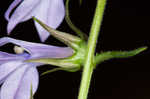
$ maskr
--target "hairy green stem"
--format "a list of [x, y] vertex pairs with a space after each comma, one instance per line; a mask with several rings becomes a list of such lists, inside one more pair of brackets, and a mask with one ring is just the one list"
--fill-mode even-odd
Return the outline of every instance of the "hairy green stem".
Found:
[[102, 22], [104, 10], [106, 2], [106, 0], [97, 0], [97, 4], [94, 17], [93, 20], [90, 32], [89, 40], [88, 41], [87, 54], [85, 58], [85, 61], [83, 69], [82, 77], [80, 87], [78, 98], [79, 99], [87, 99], [89, 88], [90, 84], [93, 71], [94, 67], [93, 61], [93, 57], [95, 52], [96, 44], [98, 38], [99, 30], [100, 32], [100, 27]]

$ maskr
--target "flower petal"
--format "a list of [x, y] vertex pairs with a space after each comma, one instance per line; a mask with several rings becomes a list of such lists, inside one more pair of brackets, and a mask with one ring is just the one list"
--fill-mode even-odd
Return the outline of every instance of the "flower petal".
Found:
[[[65, 10], [63, 0], [43, 0], [39, 6], [37, 8], [35, 12], [35, 17], [36, 17], [46, 24], [55, 29], [56, 28], [60, 25], [64, 18], [65, 14]], [[47, 31], [36, 22], [35, 23], [35, 24], [37, 28], [41, 41], [45, 41], [48, 38], [49, 34]]]
[[20, 61], [18, 60], [22, 61], [28, 58], [22, 55], [12, 54], [4, 52], [1, 52], [0, 50], [0, 65], [7, 62], [14, 61]]
[[35, 67], [33, 66], [27, 65], [29, 64], [25, 64], [20, 68], [19, 68], [8, 77], [4, 83], [1, 88], [0, 97], [0, 99], [28, 99], [30, 98], [30, 94], [31, 86], [32, 84], [33, 95], [37, 89], [38, 84], [39, 80], [38, 73]]
[[43, 44], [37, 43], [33, 43], [20, 40], [13, 39], [8, 37], [3, 37], [5, 38], [1, 38], [0, 41], [0, 46], [1, 46], [10, 42], [20, 46], [24, 48], [29, 52], [31, 56], [30, 59], [41, 58], [63, 58], [68, 57], [73, 55], [73, 50], [71, 48], [67, 47], [60, 47], [54, 46]]
[[33, 95], [35, 93], [38, 87], [39, 81], [39, 75], [37, 70], [36, 67], [31, 66], [24, 75], [24, 78], [23, 76], [21, 83], [20, 81], [21, 84], [19, 90], [17, 91], [18, 93], [16, 95], [16, 99], [29, 99], [30, 95], [31, 87], [32, 86]]
[[0, 85], [6, 78], [7, 77], [8, 77], [10, 73], [11, 73], [15, 70], [21, 65], [24, 64], [20, 61], [12, 61], [5, 63], [1, 65], [0, 66]]
[[[33, 16], [37, 17], [39, 19], [45, 23], [46, 24], [55, 29], [56, 28], [60, 25], [63, 20], [65, 15], [65, 11], [64, 4], [63, 0], [15, 0], [10, 6], [6, 12], [5, 15], [5, 17], [9, 22], [7, 27], [8, 35], [12, 30], [18, 23], [25, 21], [29, 19]], [[35, 24], [37, 28], [41, 41], [45, 41], [48, 37], [50, 34], [45, 30], [36, 22], [35, 23]], [[15, 9], [15, 10], [10, 18], [9, 19], [10, 13], [20, 2], [22, 3]]]
[[[8, 33], [10, 33], [15, 26], [19, 23], [26, 20], [23, 19], [30, 14], [31, 12], [32, 14], [32, 10], [36, 8], [36, 6], [42, 1], [40, 0], [23, 0], [23, 1], [16, 9], [10, 18], [9, 21], [7, 28]], [[9, 12], [10, 11], [6, 12], [9, 13]], [[30, 18], [32, 17], [31, 15]]]
[[23, 0], [14, 0], [13, 2], [9, 7], [5, 13], [5, 18], [8, 22], [10, 18], [9, 19], [11, 11]]

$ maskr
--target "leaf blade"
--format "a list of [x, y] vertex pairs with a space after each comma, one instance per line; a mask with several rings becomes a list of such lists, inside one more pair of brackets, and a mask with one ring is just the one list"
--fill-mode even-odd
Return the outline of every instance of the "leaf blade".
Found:
[[134, 56], [146, 50], [148, 48], [146, 47], [141, 47], [134, 50], [128, 51], [112, 51], [104, 52], [100, 54], [97, 54], [95, 58], [95, 64], [98, 64], [104, 61], [115, 58], [126, 58]]

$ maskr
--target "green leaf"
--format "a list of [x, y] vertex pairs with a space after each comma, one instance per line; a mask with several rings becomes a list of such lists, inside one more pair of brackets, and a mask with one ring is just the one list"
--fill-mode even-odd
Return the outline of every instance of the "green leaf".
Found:
[[115, 58], [126, 58], [134, 56], [140, 53], [141, 52], [142, 52], [148, 48], [146, 47], [140, 47], [142, 48], [138, 48], [134, 50], [128, 51], [110, 51], [101, 53], [96, 55], [95, 60], [95, 64], [98, 64], [106, 60], [112, 59]]
[[33, 96], [32, 85], [31, 83], [31, 86], [30, 95], [30, 99], [34, 99]]

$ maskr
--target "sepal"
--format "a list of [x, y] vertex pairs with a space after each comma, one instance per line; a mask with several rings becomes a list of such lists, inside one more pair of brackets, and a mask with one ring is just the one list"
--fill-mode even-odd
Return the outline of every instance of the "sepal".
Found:
[[[66, 11], [65, 20], [69, 27], [79, 36], [80, 36], [81, 39], [86, 40], [88, 39], [88, 36], [81, 30], [71, 21], [69, 13], [69, 4], [70, 0], [66, 0], [65, 9]], [[78, 1], [81, 3], [82, 3], [82, 0]], [[81, 5], [81, 4], [80, 3], [80, 5]]]
[[68, 33], [62, 32], [54, 29], [45, 24], [41, 21], [34, 17], [32, 18], [37, 22], [46, 30], [53, 36], [57, 39], [69, 46], [74, 49], [78, 49], [79, 46], [78, 46], [82, 41], [83, 40], [78, 37], [73, 35], [72, 35]]
[[74, 68], [56, 68], [49, 70], [46, 71], [41, 74], [41, 76], [43, 76], [50, 73], [62, 70], [63, 71], [71, 72], [75, 72], [81, 69], [82, 68], [76, 67]]
[[[48, 58], [32, 59], [25, 61], [28, 62], [33, 62], [38, 63], [47, 64], [55, 66], [57, 66], [62, 69], [59, 70], [62, 70], [72, 72], [79, 71], [77, 70], [81, 69], [82, 64], [83, 65], [86, 52], [86, 45], [85, 43], [81, 43], [79, 46], [78, 50], [76, 50], [74, 54], [72, 56], [65, 58]], [[48, 71], [46, 72], [51, 72], [55, 71], [55, 69], [53, 70]]]

